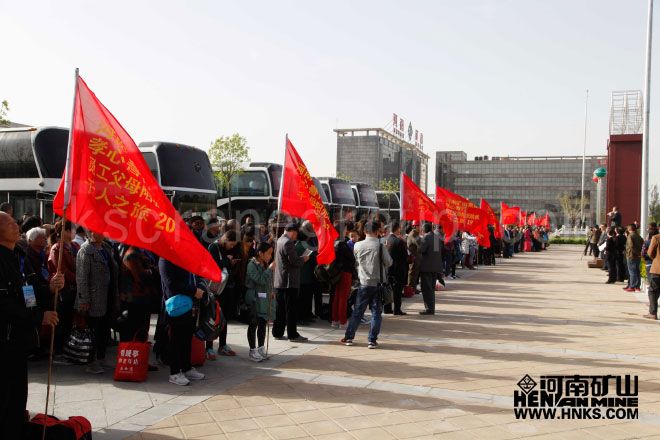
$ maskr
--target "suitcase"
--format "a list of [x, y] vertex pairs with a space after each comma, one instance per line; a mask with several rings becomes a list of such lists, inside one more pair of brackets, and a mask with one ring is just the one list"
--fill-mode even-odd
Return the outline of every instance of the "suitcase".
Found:
[[206, 346], [205, 341], [200, 340], [199, 338], [193, 335], [192, 338], [191, 361], [191, 366], [201, 366], [204, 364], [206, 357]]
[[29, 440], [42, 440], [43, 431], [45, 426], [46, 431], [45, 440], [92, 440], [91, 422], [82, 416], [73, 416], [66, 420], [60, 420], [53, 416], [44, 415], [40, 413], [36, 415], [27, 424], [25, 439]]

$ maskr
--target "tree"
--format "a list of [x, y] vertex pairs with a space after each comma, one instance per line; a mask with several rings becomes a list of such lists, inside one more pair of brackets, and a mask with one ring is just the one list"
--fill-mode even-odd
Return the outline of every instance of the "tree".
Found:
[[237, 133], [230, 136], [222, 136], [213, 141], [209, 149], [208, 153], [210, 161], [213, 167], [215, 176], [219, 186], [223, 188], [227, 191], [228, 199], [228, 216], [232, 219], [231, 196], [231, 191], [232, 179], [236, 176], [242, 173], [245, 169], [245, 163], [249, 161], [249, 149], [246, 139]]
[[400, 182], [394, 178], [389, 179], [384, 179], [379, 182], [379, 190], [387, 193], [388, 201], [388, 216], [391, 216], [391, 203], [392, 195], [396, 193], [396, 192], [400, 190]]
[[346, 174], [339, 172], [338, 172], [336, 177], [340, 179], [345, 180], [349, 182], [352, 182], [353, 180], [354, 179], [350, 176]]
[[0, 127], [7, 127], [10, 125], [10, 121], [7, 119], [7, 115], [10, 109], [9, 108], [8, 101], [4, 100], [0, 103]]
[[581, 207], [581, 199], [579, 196], [573, 195], [567, 192], [562, 192], [558, 198], [561, 208], [564, 213], [566, 219], [571, 227], [574, 227], [580, 217]]
[[660, 195], [657, 184], [654, 184], [651, 188], [649, 198], [649, 221], [659, 223], [660, 221]]

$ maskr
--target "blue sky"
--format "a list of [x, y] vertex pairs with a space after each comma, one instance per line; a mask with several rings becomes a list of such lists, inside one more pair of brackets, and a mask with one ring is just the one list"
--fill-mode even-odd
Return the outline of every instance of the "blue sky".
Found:
[[[585, 0], [341, 1], [324, 2], [280, 1], [228, 2], [197, 1], [31, 2], [0, 0], [3, 47], [0, 69], [0, 98], [11, 102], [11, 120], [39, 125], [69, 125], [73, 69], [78, 66], [84, 79], [137, 141], [170, 140], [206, 148], [215, 137], [238, 132], [248, 139], [253, 159], [281, 162], [285, 132], [289, 134], [314, 176], [335, 173], [336, 140], [333, 128], [385, 126], [395, 111], [425, 134], [425, 150], [433, 157], [437, 149], [463, 149], [470, 155], [578, 155], [582, 154], [585, 88], [590, 90], [587, 154], [604, 154], [608, 134], [609, 102], [612, 90], [642, 89], [647, 0]], [[660, 82], [652, 93], [651, 163], [659, 158], [654, 147], [660, 138], [660, 125], [656, 119]], [[651, 182], [660, 180], [660, 173], [652, 171]]]

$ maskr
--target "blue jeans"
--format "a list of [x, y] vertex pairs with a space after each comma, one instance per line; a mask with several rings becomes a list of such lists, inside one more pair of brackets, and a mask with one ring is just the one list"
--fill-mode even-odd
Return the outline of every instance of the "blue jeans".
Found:
[[371, 305], [372, 319], [368, 339], [369, 342], [376, 342], [379, 334], [382, 320], [382, 302], [380, 296], [379, 288], [375, 286], [361, 286], [357, 293], [356, 303], [345, 333], [345, 339], [353, 339], [361, 320], [368, 305]]
[[629, 275], [628, 287], [630, 288], [639, 289], [641, 286], [640, 261], [640, 259], [628, 259], [627, 263]]

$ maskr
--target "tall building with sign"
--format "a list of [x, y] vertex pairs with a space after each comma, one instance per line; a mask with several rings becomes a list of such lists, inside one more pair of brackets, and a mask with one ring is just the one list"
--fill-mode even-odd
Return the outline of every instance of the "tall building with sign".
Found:
[[[568, 223], [558, 199], [562, 193], [568, 193], [571, 197], [579, 199], [581, 190], [582, 168], [582, 156], [516, 157], [476, 157], [470, 161], [464, 151], [437, 151], [435, 184], [460, 194], [478, 205], [483, 196], [495, 210], [499, 210], [500, 201], [517, 206], [529, 212], [551, 213], [559, 224]], [[587, 156], [585, 172], [585, 215], [587, 223], [592, 224], [596, 222], [597, 186], [591, 179], [594, 170], [607, 164], [607, 156]], [[601, 192], [601, 212], [605, 209], [605, 191]], [[605, 218], [602, 212], [601, 219]]]
[[422, 151], [423, 139], [423, 134], [415, 131], [410, 123], [406, 126], [403, 120], [397, 118], [397, 123], [392, 133], [382, 128], [366, 128], [334, 129], [337, 136], [337, 176], [349, 176], [351, 180], [367, 183], [378, 189], [381, 181], [392, 179], [399, 180], [400, 172], [404, 171], [422, 190], [427, 191], [428, 156]]

